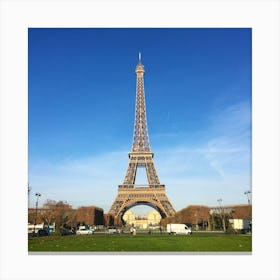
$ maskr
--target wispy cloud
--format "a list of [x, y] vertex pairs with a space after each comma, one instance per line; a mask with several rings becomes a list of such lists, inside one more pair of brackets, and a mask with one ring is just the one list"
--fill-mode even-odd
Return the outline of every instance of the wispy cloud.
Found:
[[[223, 196], [228, 203], [241, 203], [244, 188], [248, 188], [251, 181], [251, 109], [249, 103], [238, 103], [226, 108], [217, 115], [210, 116], [210, 122], [206, 132], [201, 133], [208, 136], [201, 141], [194, 142], [185, 144], [182, 142], [178, 145], [157, 151], [155, 160], [158, 160], [158, 165], [161, 179], [171, 186], [167, 189], [172, 193], [172, 189], [175, 190], [174, 196], [178, 202], [183, 208], [187, 203], [199, 203], [213, 204], [218, 196]], [[180, 198], [185, 197], [184, 201]]]
[[236, 136], [241, 135], [246, 131], [251, 128], [251, 105], [247, 102], [240, 102], [231, 105], [222, 110], [218, 114], [214, 114], [209, 117], [210, 121], [209, 128], [210, 132], [220, 134], [224, 137], [233, 135]]
[[248, 163], [251, 158], [251, 108], [249, 103], [244, 102], [240, 103], [237, 103], [226, 108], [217, 115], [212, 117], [209, 132], [210, 137], [205, 148], [205, 156], [209, 161], [210, 165], [219, 173], [221, 177], [224, 177], [226, 170], [233, 172], [235, 168], [240, 169], [244, 168], [244, 163]]
[[103, 207], [108, 208], [110, 203], [117, 191], [117, 185], [122, 183], [123, 178], [127, 163], [127, 152], [123, 152], [109, 152], [108, 153], [84, 158], [55, 162], [38, 161], [30, 163], [30, 184], [33, 189], [42, 193], [42, 203], [46, 199], [65, 200], [74, 206], [89, 205], [94, 204]]

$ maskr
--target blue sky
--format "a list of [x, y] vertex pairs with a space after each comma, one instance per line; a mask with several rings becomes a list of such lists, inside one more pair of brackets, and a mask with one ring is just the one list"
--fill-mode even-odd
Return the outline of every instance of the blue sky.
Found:
[[154, 161], [161, 183], [166, 185], [167, 194], [176, 211], [193, 204], [217, 206], [217, 199], [222, 198], [225, 205], [244, 203], [248, 202], [243, 192], [251, 188], [251, 29], [244, 28], [234, 29], [117, 29], [31, 29], [28, 33], [28, 89], [29, 183], [32, 189], [30, 196], [30, 206], [35, 206], [35, 192], [41, 192], [40, 205], [48, 199], [68, 201], [73, 207], [85, 205], [97, 205], [108, 211], [117, 194], [117, 186], [122, 183], [128, 163], [128, 153], [131, 149], [133, 132], [135, 104], [135, 70], [140, 50], [145, 68], [145, 87], [148, 127], [151, 147], [155, 154]]

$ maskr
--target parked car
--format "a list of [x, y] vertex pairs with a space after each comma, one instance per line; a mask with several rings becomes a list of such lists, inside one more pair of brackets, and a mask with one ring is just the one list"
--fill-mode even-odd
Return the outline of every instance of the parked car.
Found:
[[28, 237], [38, 237], [38, 231], [37, 233], [33, 232], [29, 232], [28, 235]]
[[72, 230], [64, 229], [60, 229], [60, 232], [61, 236], [72, 235], [74, 235], [76, 233]]
[[78, 230], [76, 232], [77, 235], [90, 235], [94, 234], [94, 229], [90, 228], [86, 226], [80, 226]]
[[50, 234], [48, 228], [43, 228], [45, 229], [39, 229], [37, 233], [38, 236], [48, 236]]
[[108, 228], [108, 232], [109, 234], [113, 234], [117, 233], [117, 231], [116, 227], [111, 226], [109, 227]]

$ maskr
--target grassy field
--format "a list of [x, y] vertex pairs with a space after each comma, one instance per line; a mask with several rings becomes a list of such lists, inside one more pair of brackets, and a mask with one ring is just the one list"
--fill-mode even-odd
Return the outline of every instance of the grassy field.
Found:
[[198, 235], [184, 236], [154, 235], [138, 235], [134, 236], [128, 235], [109, 235], [75, 236], [51, 236], [30, 238], [28, 241], [29, 252], [252, 252], [252, 238], [248, 235], [226, 235], [222, 234], [218, 235], [208, 234]]

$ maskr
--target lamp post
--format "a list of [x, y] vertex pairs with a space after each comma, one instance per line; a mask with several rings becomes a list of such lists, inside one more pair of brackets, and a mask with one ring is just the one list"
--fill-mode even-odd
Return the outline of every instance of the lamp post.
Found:
[[222, 199], [221, 198], [216, 201], [219, 203], [220, 209], [220, 213], [222, 221], [223, 230], [225, 231], [225, 225], [224, 214], [223, 216], [224, 212], [222, 215], [222, 204], [221, 206]]
[[249, 219], [251, 220], [249, 226], [249, 232], [251, 232], [252, 222], [252, 216], [251, 203], [249, 195], [251, 192], [252, 191], [247, 190], [249, 191], [245, 191], [244, 194], [245, 195], [247, 195], [247, 197], [249, 208]]
[[31, 188], [28, 181], [28, 207], [29, 209], [30, 197]]
[[244, 194], [245, 195], [247, 195], [248, 204], [250, 205], [251, 204], [249, 194], [252, 192], [248, 190], [249, 191], [245, 191]]
[[38, 204], [39, 196], [40, 198], [41, 194], [37, 192], [35, 195], [37, 197], [36, 204], [35, 218], [34, 225], [34, 232], [35, 234], [35, 229], [37, 220], [37, 216]]

